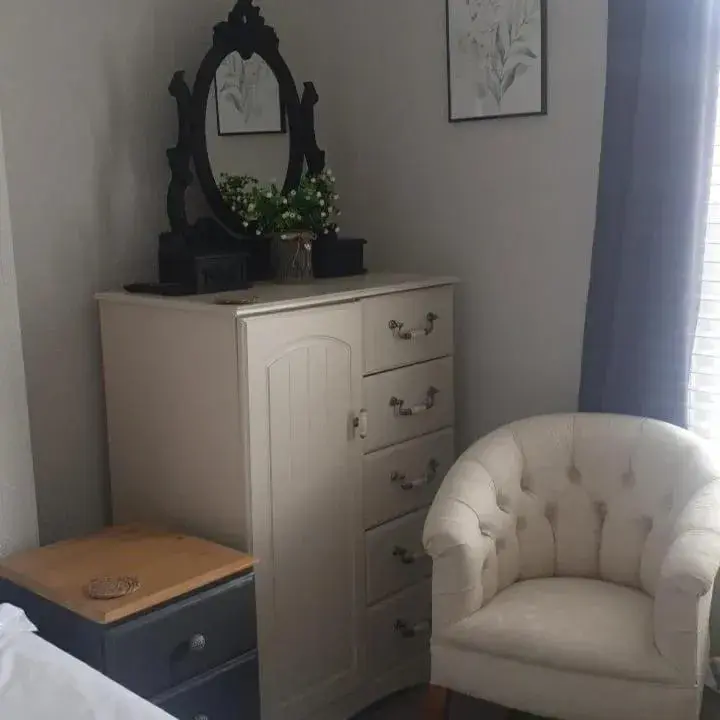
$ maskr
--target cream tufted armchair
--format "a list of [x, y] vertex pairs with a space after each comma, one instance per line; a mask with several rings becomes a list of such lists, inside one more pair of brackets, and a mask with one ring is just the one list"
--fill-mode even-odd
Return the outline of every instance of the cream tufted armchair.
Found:
[[433, 560], [432, 684], [523, 711], [561, 720], [691, 720], [698, 717], [708, 646], [708, 617], [713, 585], [720, 562], [720, 480], [703, 444], [690, 433], [656, 421], [605, 415], [569, 415], [534, 418], [504, 427], [474, 445], [460, 459], [444, 481], [427, 520], [424, 543]]

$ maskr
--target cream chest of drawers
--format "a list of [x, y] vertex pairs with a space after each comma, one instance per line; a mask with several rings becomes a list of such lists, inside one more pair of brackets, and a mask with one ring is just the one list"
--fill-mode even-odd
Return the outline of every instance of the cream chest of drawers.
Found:
[[429, 677], [430, 565], [422, 552], [422, 527], [436, 490], [454, 460], [453, 278], [370, 275], [301, 286], [265, 285], [245, 292], [185, 299], [162, 299], [114, 293], [100, 295], [114, 522], [159, 521], [251, 552], [257, 559], [256, 588], [263, 720], [345, 720], [379, 698]]

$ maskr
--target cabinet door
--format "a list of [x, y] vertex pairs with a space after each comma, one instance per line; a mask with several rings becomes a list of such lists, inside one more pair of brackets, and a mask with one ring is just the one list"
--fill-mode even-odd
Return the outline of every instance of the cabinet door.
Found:
[[360, 500], [362, 443], [355, 433], [354, 420], [360, 408], [362, 365], [360, 306], [350, 305], [251, 319], [243, 322], [247, 356], [248, 421], [249, 425], [253, 554], [258, 558], [257, 573], [258, 628], [264, 718], [290, 720], [311, 717], [320, 708], [357, 688], [361, 678], [361, 630], [364, 580], [362, 517]]

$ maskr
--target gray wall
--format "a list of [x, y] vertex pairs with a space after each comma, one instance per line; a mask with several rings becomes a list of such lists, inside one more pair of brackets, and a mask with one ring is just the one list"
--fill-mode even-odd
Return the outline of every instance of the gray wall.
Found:
[[[458, 274], [464, 282], [459, 295], [459, 408], [463, 442], [511, 418], [543, 411], [571, 409], [575, 406], [594, 214], [604, 84], [606, 0], [553, 0], [550, 4], [550, 117], [449, 126], [446, 120], [444, 3], [409, 0], [306, 0], [302, 3], [265, 0], [299, 80], [315, 79], [321, 95], [320, 136], [341, 181], [346, 229], [369, 237], [373, 267]], [[194, 70], [210, 40], [211, 27], [232, 6], [230, 0], [66, 0], [55, 10], [43, 0], [4, 0], [2, 14], [3, 41], [0, 45], [0, 105], [4, 114], [8, 173], [41, 532], [45, 542], [93, 529], [103, 521], [107, 508], [106, 463], [95, 291], [153, 275], [157, 233], [165, 229], [164, 196], [167, 178], [164, 150], [175, 141], [175, 110], [165, 90], [174, 69]]]
[[107, 478], [97, 313], [92, 294], [98, 290], [115, 288], [127, 280], [153, 278], [157, 235], [165, 229], [166, 148], [175, 143], [176, 123], [174, 105], [166, 90], [174, 71], [185, 66], [192, 76], [212, 37], [211, 28], [232, 7], [230, 0], [72, 0], [52, 4], [44, 0], [2, 0], [0, 46], [0, 102], [5, 126], [6, 154], [39, 510], [42, 540], [47, 541], [94, 529], [105, 519]]
[[38, 531], [26, 394], [25, 377], [22, 354], [12, 236], [5, 169], [2, 125], [0, 121], [0, 556], [37, 545]]
[[594, 226], [605, 82], [607, 0], [551, 0], [549, 4], [549, 117], [504, 120], [450, 125], [447, 121], [444, 0], [307, 0], [301, 3], [267, 0], [268, 9], [300, 80], [315, 79], [320, 96], [320, 137], [340, 181], [345, 231], [368, 237], [373, 267], [458, 275], [462, 280], [458, 308], [459, 418], [463, 443], [508, 420], [544, 412], [576, 409], [585, 308]]

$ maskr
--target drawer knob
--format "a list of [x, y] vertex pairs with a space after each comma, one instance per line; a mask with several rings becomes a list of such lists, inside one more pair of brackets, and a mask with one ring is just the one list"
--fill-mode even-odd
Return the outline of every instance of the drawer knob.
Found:
[[389, 321], [389, 328], [397, 339], [409, 341], [428, 336], [433, 333], [435, 327], [435, 323], [440, 317], [432, 312], [427, 314], [425, 327], [420, 329], [404, 330], [404, 323], [395, 320]]
[[439, 468], [439, 462], [435, 459], [431, 459], [428, 465], [425, 475], [414, 480], [408, 480], [407, 475], [397, 472], [392, 473], [391, 478], [391, 482], [400, 484], [401, 489], [405, 491], [411, 491], [431, 484], [436, 481]]
[[399, 558], [402, 563], [406, 565], [412, 565], [426, 557], [425, 553], [415, 553], [404, 547], [400, 546], [396, 546], [393, 551], [393, 556]]
[[391, 398], [390, 405], [395, 411], [396, 415], [404, 417], [418, 415], [429, 411], [435, 407], [435, 398], [440, 391], [434, 387], [430, 387], [427, 392], [425, 400], [421, 403], [412, 407], [405, 407], [405, 401], [396, 397]]
[[197, 634], [192, 636], [189, 642], [189, 648], [191, 652], [201, 652], [205, 650], [207, 643], [205, 636], [202, 634]]
[[424, 635], [430, 635], [432, 628], [432, 622], [429, 620], [422, 621], [413, 625], [402, 619], [398, 619], [395, 624], [394, 629], [403, 639], [412, 639]]

